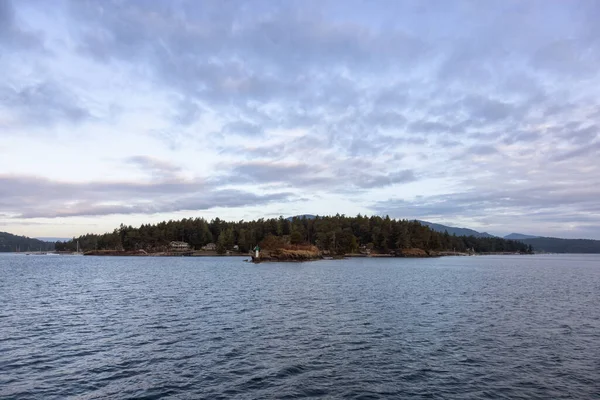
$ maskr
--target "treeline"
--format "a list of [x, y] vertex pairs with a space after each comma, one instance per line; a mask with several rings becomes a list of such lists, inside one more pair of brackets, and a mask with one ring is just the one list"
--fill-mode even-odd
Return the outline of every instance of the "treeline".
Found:
[[557, 253], [600, 253], [600, 240], [578, 239], [566, 239], [546, 237], [538, 237], [540, 238], [522, 239], [520, 241], [535, 248], [538, 251]]
[[426, 250], [466, 251], [471, 248], [476, 252], [528, 252], [528, 246], [520, 242], [496, 238], [482, 238], [459, 236], [436, 232], [416, 221], [391, 219], [387, 217], [371, 216], [362, 216], [350, 217], [339, 214], [335, 216], [285, 219], [281, 217], [274, 219], [261, 219], [250, 221], [227, 222], [218, 218], [208, 221], [202, 218], [186, 219], [143, 225], [138, 228], [122, 225], [110, 233], [100, 235], [88, 234], [67, 242], [57, 242], [56, 249], [62, 251], [75, 251], [78, 242], [81, 250], [144, 250], [150, 252], [167, 251], [171, 241], [185, 241], [195, 250], [209, 243], [216, 243], [218, 252], [223, 252], [237, 245], [240, 251], [246, 253], [270, 235], [284, 238], [291, 244], [311, 244], [325, 250], [340, 254], [357, 252], [362, 245], [376, 252], [385, 253], [408, 248], [419, 248]]
[[54, 250], [55, 244], [51, 242], [46, 242], [24, 236], [19, 236], [4, 232], [0, 232], [0, 252], [14, 252], [19, 251], [23, 252], [34, 251], [49, 251]]

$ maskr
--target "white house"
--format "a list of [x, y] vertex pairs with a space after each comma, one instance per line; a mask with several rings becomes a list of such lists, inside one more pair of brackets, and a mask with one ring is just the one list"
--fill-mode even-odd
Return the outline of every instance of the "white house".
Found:
[[171, 241], [170, 244], [170, 248], [173, 250], [177, 251], [188, 250], [190, 247], [188, 243], [180, 241]]
[[209, 243], [201, 248], [203, 249], [201, 250], [210, 251], [215, 251], [217, 246], [216, 245], [215, 243]]

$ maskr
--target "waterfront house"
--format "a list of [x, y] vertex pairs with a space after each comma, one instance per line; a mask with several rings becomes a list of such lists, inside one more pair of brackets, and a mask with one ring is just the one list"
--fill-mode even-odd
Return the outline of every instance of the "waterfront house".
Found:
[[217, 246], [216, 245], [215, 243], [209, 243], [201, 248], [203, 249], [201, 250], [210, 251], [215, 251]]
[[170, 245], [171, 250], [176, 251], [182, 251], [189, 250], [190, 247], [188, 243], [180, 241], [172, 241], [171, 240]]

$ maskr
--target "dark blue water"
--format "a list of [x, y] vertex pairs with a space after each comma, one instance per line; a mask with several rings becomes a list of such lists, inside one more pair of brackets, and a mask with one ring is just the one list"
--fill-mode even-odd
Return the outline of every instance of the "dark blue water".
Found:
[[495, 398], [585, 399], [600, 398], [600, 256], [514, 256], [425, 259], [360, 259], [294, 264], [247, 264], [236, 258], [122, 258], [4, 255], [0, 257], [0, 397], [9, 399], [120, 398], [249, 398], [430, 398], [434, 399]]

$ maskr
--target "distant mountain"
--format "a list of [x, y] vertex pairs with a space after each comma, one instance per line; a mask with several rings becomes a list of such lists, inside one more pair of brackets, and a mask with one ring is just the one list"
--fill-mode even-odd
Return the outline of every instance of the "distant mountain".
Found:
[[518, 240], [521, 242], [532, 246], [536, 252], [537, 251], [555, 253], [600, 253], [600, 240], [578, 239], [566, 239], [546, 237], [536, 237], [538, 238], [533, 238]]
[[315, 219], [316, 217], [315, 215], [307, 214], [301, 214], [303, 215], [298, 215], [290, 217], [287, 218], [287, 220], [291, 221], [295, 218], [299, 218], [300, 219], [305, 218], [311, 220], [311, 219]]
[[37, 237], [34, 239], [37, 239], [46, 242], [55, 242], [59, 241], [63, 242], [72, 240], [72, 238], [53, 237]]
[[[558, 253], [600, 253], [600, 240], [576, 239], [567, 239], [543, 237], [516, 233], [512, 233], [503, 237], [506, 239], [519, 241], [533, 247], [535, 251], [541, 252]], [[441, 232], [447, 231], [450, 235], [454, 234], [460, 236], [491, 237], [495, 237], [485, 232], [481, 232], [466, 228], [458, 228], [417, 220], [420, 223], [427, 226], [436, 231]]]
[[486, 232], [479, 232], [471, 229], [454, 227], [433, 223], [426, 221], [416, 220], [421, 224], [430, 228], [435, 231], [442, 233], [446, 231], [451, 235], [455, 234], [457, 236], [472, 236], [480, 238], [496, 237]]
[[540, 236], [529, 235], [517, 233], [512, 233], [503, 237], [505, 238], [503, 239], [517, 240], [530, 239], [539, 238]]
[[6, 232], [0, 232], [0, 252], [14, 252], [18, 250], [23, 252], [30, 251], [38, 251], [40, 250], [45, 251], [54, 250], [54, 243], [50, 243], [44, 241], [23, 236], [14, 235]]

